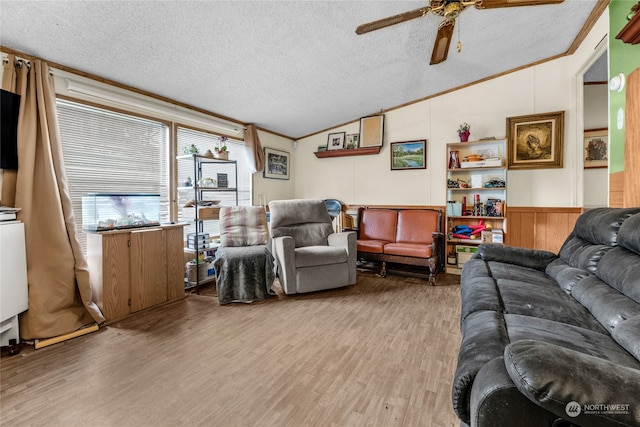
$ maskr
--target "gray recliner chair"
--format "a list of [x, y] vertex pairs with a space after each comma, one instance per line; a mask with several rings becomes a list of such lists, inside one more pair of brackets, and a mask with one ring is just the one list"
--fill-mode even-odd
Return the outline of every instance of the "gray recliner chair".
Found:
[[287, 295], [342, 287], [356, 283], [356, 232], [346, 232], [334, 233], [330, 216], [323, 200], [313, 200], [297, 199], [273, 201], [269, 203], [272, 248], [282, 289]]

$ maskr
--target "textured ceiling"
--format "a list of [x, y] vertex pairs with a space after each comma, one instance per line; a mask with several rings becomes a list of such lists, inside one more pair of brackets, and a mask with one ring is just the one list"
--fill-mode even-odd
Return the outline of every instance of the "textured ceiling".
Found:
[[[466, 9], [459, 18], [447, 61], [430, 67], [429, 61], [440, 17], [430, 15], [360, 36], [355, 34], [355, 28], [360, 24], [424, 6], [426, 1], [16, 1], [1, 0], [0, 5], [0, 39], [3, 46], [134, 87], [286, 135], [297, 138], [383, 110], [413, 101], [566, 52], [596, 4], [597, 0], [565, 0], [563, 4], [486, 10]], [[455, 49], [458, 32], [463, 48], [460, 54]]]

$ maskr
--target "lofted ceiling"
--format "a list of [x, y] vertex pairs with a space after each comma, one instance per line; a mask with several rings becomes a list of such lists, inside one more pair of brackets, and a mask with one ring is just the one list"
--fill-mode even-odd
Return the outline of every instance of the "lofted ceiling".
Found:
[[[395, 107], [562, 54], [569, 50], [597, 4], [598, 0], [565, 0], [562, 4], [480, 10], [469, 6], [458, 19], [447, 61], [437, 65], [428, 65], [440, 18], [430, 15], [362, 35], [355, 35], [357, 25], [425, 6], [427, 1], [20, 1], [1, 0], [0, 5], [0, 43], [5, 47], [168, 98], [294, 138], [307, 135], [384, 110]], [[463, 50], [457, 54], [455, 46], [459, 36]]]

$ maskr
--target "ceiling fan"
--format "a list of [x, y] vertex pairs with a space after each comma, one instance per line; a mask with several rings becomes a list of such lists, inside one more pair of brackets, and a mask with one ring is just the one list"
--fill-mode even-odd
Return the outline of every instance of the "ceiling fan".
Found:
[[360, 35], [386, 27], [422, 17], [430, 13], [442, 16], [444, 19], [439, 26], [431, 58], [430, 65], [441, 63], [447, 59], [448, 52], [455, 25], [455, 20], [466, 7], [474, 6], [478, 9], [486, 9], [508, 7], [541, 5], [562, 3], [565, 0], [430, 0], [427, 6], [375, 21], [360, 25], [356, 28], [356, 33]]

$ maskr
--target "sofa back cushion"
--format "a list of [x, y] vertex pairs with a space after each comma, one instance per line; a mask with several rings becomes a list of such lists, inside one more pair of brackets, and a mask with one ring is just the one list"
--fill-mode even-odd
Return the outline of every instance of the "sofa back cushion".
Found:
[[620, 229], [618, 239], [618, 244], [627, 249], [640, 255], [640, 213], [632, 216], [625, 220]]
[[295, 200], [283, 200], [271, 201], [269, 204], [271, 234], [273, 238], [285, 236], [289, 236], [294, 238], [296, 248], [309, 246], [320, 245], [328, 245], [328, 236], [333, 233], [333, 228], [331, 219], [328, 213], [326, 205], [323, 200], [293, 199]]
[[395, 238], [397, 223], [397, 211], [389, 209], [363, 209], [362, 212], [359, 227], [359, 239], [379, 240], [389, 242], [394, 242]]
[[398, 211], [397, 228], [395, 240], [398, 243], [403, 243], [432, 244], [433, 240], [432, 233], [440, 231], [440, 212], [436, 210], [418, 209], [407, 209]]
[[624, 209], [614, 208], [598, 208], [584, 212], [578, 219], [574, 227], [574, 233], [577, 238], [593, 244], [598, 244], [612, 246], [616, 246], [619, 230], [624, 221], [631, 216], [640, 212], [640, 208], [628, 208]]

